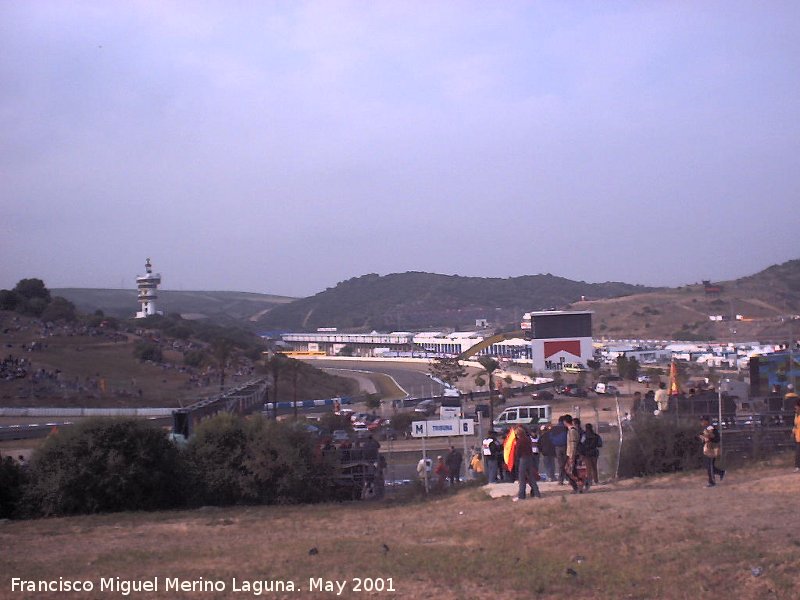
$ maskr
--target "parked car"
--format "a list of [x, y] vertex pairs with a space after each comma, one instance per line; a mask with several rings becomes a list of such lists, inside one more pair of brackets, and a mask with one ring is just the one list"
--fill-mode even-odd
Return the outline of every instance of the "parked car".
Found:
[[568, 385], [563, 388], [562, 393], [567, 396], [574, 397], [580, 397], [584, 398], [588, 396], [587, 389], [572, 385]]
[[535, 400], [551, 400], [554, 398], [554, 394], [548, 390], [538, 390], [530, 394], [531, 398]]
[[622, 381], [622, 377], [621, 377], [617, 375], [613, 375], [609, 374], [610, 375], [605, 375], [600, 377], [600, 382], [605, 383], [613, 382], [618, 381]]
[[415, 407], [414, 411], [417, 413], [421, 413], [428, 416], [432, 415], [435, 413], [438, 406], [434, 400], [424, 400]]
[[332, 435], [332, 441], [337, 443], [349, 440], [349, 433], [345, 430], [335, 430]]
[[638, 383], [651, 383], [652, 379], [649, 375], [639, 375], [637, 379]]
[[615, 395], [619, 393], [619, 389], [615, 386], [607, 383], [599, 382], [594, 389], [595, 393], [600, 394], [604, 394]]

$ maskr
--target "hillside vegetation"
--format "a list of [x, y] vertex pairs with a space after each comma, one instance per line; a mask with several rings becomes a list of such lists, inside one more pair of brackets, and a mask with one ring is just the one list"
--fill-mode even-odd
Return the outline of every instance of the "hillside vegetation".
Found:
[[[242, 292], [220, 291], [189, 291], [159, 290], [158, 308], [166, 314], [176, 313], [195, 318], [203, 317], [222, 322], [246, 322], [277, 306], [291, 302], [294, 298], [272, 295]], [[131, 318], [138, 309], [136, 289], [116, 289], [60, 288], [51, 290], [56, 295], [61, 296], [72, 302], [78, 310], [88, 313], [101, 309], [105, 314], [120, 318]]]
[[[98, 590], [100, 577], [139, 581], [159, 577], [159, 592], [146, 594], [152, 598], [233, 597], [233, 581], [291, 581], [299, 592], [264, 594], [268, 597], [319, 598], [336, 594], [310, 591], [309, 578], [344, 581], [348, 586], [340, 598], [369, 597], [466, 599], [471, 598], [695, 598], [794, 599], [800, 582], [800, 544], [793, 528], [800, 480], [784, 458], [775, 464], [760, 464], [743, 470], [731, 469], [723, 484], [706, 490], [702, 471], [619, 482], [594, 488], [589, 494], [569, 496], [565, 486], [544, 490], [542, 499], [512, 503], [508, 497], [492, 500], [481, 490], [469, 489], [426, 502], [218, 508], [150, 513], [136, 512], [0, 523], [0, 545], [13, 550], [0, 554], [0, 570], [4, 575], [2, 597], [57, 598], [64, 594], [10, 593], [10, 578], [91, 580]], [[165, 592], [164, 577], [225, 582], [226, 592], [200, 594]], [[354, 578], [381, 578], [394, 589], [394, 593], [354, 593]], [[98, 597], [77, 593], [76, 598]]]
[[[58, 407], [174, 407], [219, 393], [221, 366], [224, 360], [226, 387], [241, 384], [254, 378], [269, 376], [261, 364], [262, 339], [243, 329], [216, 326], [207, 322], [185, 321], [175, 316], [126, 321], [98, 315], [86, 316], [77, 315], [70, 321], [45, 322], [38, 318], [0, 309], [0, 339], [4, 352], [0, 366], [0, 405], [7, 407], [53, 406]], [[289, 364], [279, 377], [279, 400], [292, 400], [296, 392], [298, 401], [355, 394], [358, 388], [352, 380], [327, 374], [303, 362], [286, 359]]]
[[[782, 342], [800, 334], [800, 322], [791, 316], [800, 314], [800, 260], [793, 260], [766, 269], [756, 274], [732, 281], [714, 282], [722, 288], [720, 293], [707, 293], [702, 283], [618, 298], [586, 301], [574, 303], [571, 308], [595, 311], [593, 324], [595, 337], [625, 338], [629, 337], [656, 339], [769, 341]], [[712, 315], [722, 315], [725, 321], [710, 321]], [[735, 315], [740, 315], [745, 319], [737, 320]]]
[[347, 280], [314, 296], [277, 307], [262, 316], [258, 323], [263, 329], [310, 329], [327, 326], [365, 330], [401, 330], [433, 327], [474, 328], [476, 318], [486, 318], [495, 326], [518, 323], [524, 312], [563, 306], [584, 296], [588, 298], [606, 298], [647, 291], [654, 288], [615, 282], [601, 283], [577, 282], [548, 274], [509, 278], [505, 279], [453, 276], [416, 272], [381, 275], [371, 274]]
[[[308, 298], [294, 300], [285, 297], [233, 292], [160, 292], [164, 312], [207, 317], [213, 322], [244, 325], [254, 330], [312, 330], [322, 326], [361, 331], [419, 330], [433, 328], [474, 329], [476, 319], [487, 319], [493, 328], [514, 329], [526, 311], [556, 308], [595, 311], [594, 330], [595, 337], [703, 340], [747, 340], [782, 341], [800, 333], [800, 322], [791, 322], [788, 317], [800, 313], [800, 258], [733, 281], [713, 282], [722, 286], [722, 292], [708, 294], [700, 282], [675, 288], [654, 288], [617, 282], [597, 283], [578, 282], [548, 274], [504, 279], [452, 276], [418, 272], [399, 273], [383, 276], [371, 274], [347, 280]], [[136, 310], [135, 290], [53, 290], [88, 313], [100, 308], [107, 314], [129, 316]], [[722, 315], [726, 321], [711, 322], [710, 315]], [[737, 322], [735, 315], [746, 318]]]

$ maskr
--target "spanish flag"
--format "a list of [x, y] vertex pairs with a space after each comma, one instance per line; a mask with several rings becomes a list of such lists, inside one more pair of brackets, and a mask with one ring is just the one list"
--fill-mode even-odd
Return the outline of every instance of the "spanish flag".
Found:
[[676, 363], [673, 358], [670, 368], [670, 372], [669, 395], [680, 395], [680, 389], [678, 379], [678, 372]]
[[513, 468], [515, 451], [517, 441], [516, 436], [515, 427], [509, 430], [504, 442], [504, 460], [508, 471], [511, 472]]

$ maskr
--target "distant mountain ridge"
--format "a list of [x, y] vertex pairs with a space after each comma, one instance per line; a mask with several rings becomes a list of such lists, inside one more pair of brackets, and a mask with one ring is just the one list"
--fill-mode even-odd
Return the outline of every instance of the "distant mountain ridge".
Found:
[[[398, 273], [383, 276], [370, 274], [348, 279], [313, 296], [300, 299], [254, 293], [159, 290], [161, 310], [195, 317], [204, 316], [218, 322], [244, 324], [258, 331], [277, 330], [313, 330], [322, 326], [354, 331], [444, 329], [474, 329], [476, 319], [487, 319], [492, 327], [514, 327], [526, 311], [556, 308], [594, 311], [594, 337], [678, 339], [779, 339], [800, 336], [800, 320], [792, 320], [790, 316], [800, 314], [800, 259], [794, 259], [733, 281], [714, 281], [722, 290], [711, 294], [699, 283], [672, 288], [655, 288], [618, 282], [588, 283], [545, 274], [507, 278], [486, 278], [416, 272]], [[50, 291], [75, 303], [80, 311], [90, 313], [100, 309], [112, 316], [131, 317], [137, 309], [136, 290], [116, 290], [61, 288]], [[722, 315], [725, 321], [711, 321], [709, 317]]]
[[708, 288], [700, 283], [618, 298], [574, 303], [573, 308], [594, 311], [593, 328], [595, 337], [657, 339], [783, 342], [800, 337], [800, 293], [800, 258], [771, 266], [755, 274], [729, 281], [715, 281]]
[[[176, 313], [195, 318], [208, 318], [220, 321], [245, 322], [256, 319], [265, 312], [275, 307], [296, 300], [290, 297], [244, 292], [216, 291], [190, 291], [158, 290], [157, 308], [167, 314]], [[131, 289], [54, 288], [50, 292], [55, 296], [61, 296], [74, 303], [80, 312], [89, 313], [101, 310], [108, 315], [120, 318], [132, 318], [138, 309], [137, 290]]]
[[469, 277], [418, 272], [408, 272], [385, 275], [369, 274], [347, 280], [313, 296], [275, 307], [257, 321], [259, 328], [305, 330], [321, 327], [335, 327], [352, 330], [396, 330], [450, 327], [455, 329], [474, 328], [476, 319], [486, 319], [494, 326], [519, 322], [523, 313], [534, 310], [563, 307], [582, 298], [607, 298], [651, 291], [655, 288], [618, 282], [590, 283], [574, 281], [549, 274], [502, 278]]

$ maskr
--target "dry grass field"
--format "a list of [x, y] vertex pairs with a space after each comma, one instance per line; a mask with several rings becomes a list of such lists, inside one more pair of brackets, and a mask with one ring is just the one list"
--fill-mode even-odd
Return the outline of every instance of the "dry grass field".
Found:
[[[166, 369], [150, 363], [143, 363], [133, 358], [134, 343], [138, 338], [132, 336], [125, 342], [114, 342], [101, 337], [79, 336], [41, 338], [31, 319], [22, 319], [28, 326], [25, 330], [0, 333], [0, 342], [4, 348], [2, 358], [12, 355], [32, 362], [31, 371], [42, 369], [52, 373], [60, 369], [66, 382], [76, 381], [83, 385], [90, 379], [104, 381], [105, 389], [80, 394], [70, 388], [63, 392], [53, 385], [33, 384], [30, 378], [22, 379], [0, 380], [0, 404], [6, 407], [22, 406], [117, 407], [178, 406], [183, 399], [209, 396], [218, 390], [217, 382], [203, 388], [188, 386], [189, 376], [174, 369]], [[36, 341], [43, 341], [47, 346], [35, 352], [26, 352], [22, 347]], [[180, 363], [180, 357], [167, 351], [166, 357]]]
[[[209, 508], [187, 511], [119, 514], [0, 523], [0, 598], [122, 598], [121, 592], [98, 591], [103, 577], [130, 581], [158, 581], [158, 592], [131, 593], [130, 597], [228, 598], [233, 597], [335, 598], [337, 593], [310, 589], [310, 578], [345, 582], [340, 597], [455, 598], [798, 598], [800, 587], [800, 520], [796, 507], [800, 492], [800, 479], [785, 456], [773, 462], [730, 471], [724, 482], [711, 490], [704, 487], [704, 474], [697, 472], [601, 485], [585, 495], [569, 496], [564, 488], [545, 493], [543, 499], [512, 503], [509, 498], [490, 499], [481, 489], [471, 488], [426, 501], [332, 504], [312, 506]], [[12, 576], [27, 580], [87, 579], [95, 584], [93, 592], [49, 593], [12, 591]], [[168, 577], [191, 582], [219, 582], [226, 590], [185, 592], [165, 591]], [[292, 582], [297, 592], [247, 592], [245, 581]], [[359, 579], [381, 580], [396, 591], [355, 591]]]

